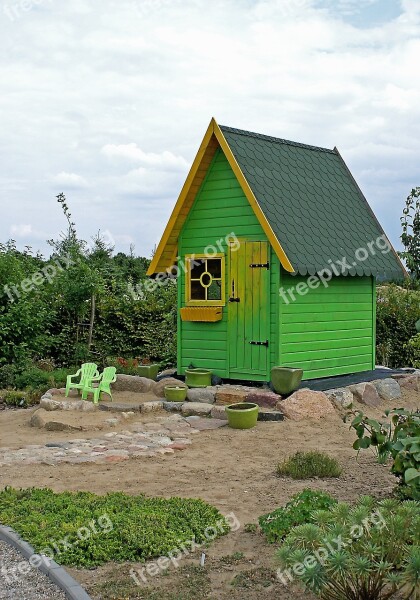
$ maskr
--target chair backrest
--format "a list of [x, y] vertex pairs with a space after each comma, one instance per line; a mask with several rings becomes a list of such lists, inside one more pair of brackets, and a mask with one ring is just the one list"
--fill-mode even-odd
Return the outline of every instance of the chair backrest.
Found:
[[114, 367], [105, 367], [101, 376], [101, 380], [102, 382], [111, 383], [115, 382], [116, 378], [116, 368]]
[[97, 372], [97, 365], [94, 363], [83, 363], [81, 367], [81, 381], [87, 380], [91, 379], [96, 376]]

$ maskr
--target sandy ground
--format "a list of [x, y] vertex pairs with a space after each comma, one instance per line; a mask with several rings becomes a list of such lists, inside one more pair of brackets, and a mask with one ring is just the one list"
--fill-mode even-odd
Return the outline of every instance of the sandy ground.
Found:
[[[353, 502], [361, 493], [382, 497], [389, 496], [396, 482], [388, 467], [377, 463], [371, 450], [358, 456], [352, 447], [356, 435], [337, 413], [319, 421], [260, 423], [254, 429], [242, 431], [226, 428], [202, 432], [194, 437], [193, 444], [186, 451], [151, 459], [135, 459], [110, 465], [39, 465], [3, 467], [0, 476], [0, 486], [28, 487], [32, 486], [49, 487], [55, 490], [87, 490], [98, 493], [121, 490], [133, 494], [143, 493], [149, 496], [176, 496], [201, 498], [213, 504], [225, 514], [233, 511], [241, 524], [240, 530], [218, 540], [208, 549], [205, 573], [211, 592], [189, 596], [187, 592], [176, 595], [165, 595], [183, 579], [194, 576], [186, 574], [190, 565], [197, 565], [199, 556], [184, 560], [181, 568], [153, 579], [151, 585], [161, 591], [156, 596], [134, 585], [124, 595], [112, 586], [117, 580], [128, 586], [132, 582], [128, 576], [130, 565], [107, 565], [94, 570], [68, 569], [88, 590], [95, 599], [137, 599], [188, 600], [192, 598], [237, 599], [245, 597], [255, 600], [313, 598], [295, 589], [285, 588], [273, 579], [273, 572], [278, 566], [274, 558], [275, 546], [268, 545], [259, 534], [245, 531], [244, 525], [257, 522], [258, 516], [283, 505], [295, 493], [306, 487], [326, 490], [340, 500]], [[297, 450], [322, 450], [337, 458], [344, 468], [340, 479], [296, 481], [275, 476], [276, 463]], [[30, 410], [0, 411], [0, 445], [16, 447], [56, 440], [73, 439], [81, 434], [45, 432], [29, 427]], [[396, 407], [417, 408], [420, 404], [420, 393], [404, 391], [399, 402], [384, 403], [380, 410], [357, 406], [372, 417], [382, 417], [384, 409]], [[251, 571], [244, 579], [231, 586], [236, 574]], [[86, 431], [83, 437], [96, 434]]]

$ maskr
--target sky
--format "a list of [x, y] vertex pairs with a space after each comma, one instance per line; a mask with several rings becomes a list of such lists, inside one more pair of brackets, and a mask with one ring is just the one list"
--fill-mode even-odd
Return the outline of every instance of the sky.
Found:
[[393, 243], [399, 248], [400, 220], [404, 201], [413, 186], [420, 185], [420, 0], [155, 0], [0, 0], [0, 242], [15, 238], [19, 248], [28, 245], [49, 255], [46, 239], [58, 238], [67, 225], [55, 197], [64, 191], [80, 238], [88, 239], [101, 229], [118, 251], [128, 252], [132, 243], [137, 254], [149, 257], [159, 240], [212, 116], [221, 124], [329, 148], [337, 146]]

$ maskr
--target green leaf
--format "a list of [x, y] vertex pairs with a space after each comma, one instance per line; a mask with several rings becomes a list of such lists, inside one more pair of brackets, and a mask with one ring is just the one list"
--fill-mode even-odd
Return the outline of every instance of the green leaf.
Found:
[[404, 479], [406, 483], [409, 483], [420, 477], [420, 470], [414, 468], [410, 468], [406, 470], [404, 475]]

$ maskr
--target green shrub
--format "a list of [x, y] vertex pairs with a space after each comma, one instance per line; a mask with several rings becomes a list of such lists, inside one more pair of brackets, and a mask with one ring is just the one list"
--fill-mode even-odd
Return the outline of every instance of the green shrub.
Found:
[[354, 449], [358, 451], [373, 447], [380, 463], [385, 463], [390, 455], [393, 460], [391, 471], [399, 480], [400, 495], [420, 501], [420, 410], [411, 412], [404, 409], [385, 410], [385, 416], [390, 417], [390, 422], [379, 422], [366, 416], [360, 411], [348, 413], [347, 417], [354, 416], [350, 426], [356, 430], [357, 438], [353, 445]]
[[35, 388], [39, 388], [43, 386], [48, 386], [51, 374], [36, 367], [32, 367], [16, 375], [15, 380], [15, 385], [18, 389]]
[[404, 598], [418, 599], [420, 579], [420, 504], [414, 501], [401, 503], [395, 500], [384, 500], [378, 503], [370, 497], [364, 497], [353, 508], [342, 502], [326, 510], [316, 511], [312, 522], [295, 527], [290, 531], [277, 553], [284, 571], [278, 571], [278, 576], [285, 583], [296, 577], [303, 586], [324, 600], [383, 600], [394, 596], [397, 591], [402, 592]]
[[16, 370], [15, 365], [11, 364], [5, 364], [0, 367], [0, 388], [6, 388], [13, 387], [15, 382]]
[[378, 286], [377, 299], [376, 339], [377, 349], [377, 363], [394, 368], [406, 366], [413, 366], [411, 354], [408, 344], [409, 340], [416, 334], [415, 324], [420, 315], [420, 291], [408, 290], [395, 285]]
[[410, 358], [410, 364], [415, 368], [420, 368], [420, 332], [410, 339], [407, 345], [407, 350], [409, 354]]
[[28, 404], [28, 399], [26, 393], [21, 391], [8, 390], [0, 391], [0, 396], [6, 405], [12, 407], [23, 408], [27, 408]]
[[294, 526], [304, 523], [312, 522], [313, 512], [322, 509], [327, 510], [338, 502], [324, 491], [315, 491], [310, 489], [306, 489], [301, 492], [294, 495], [290, 501], [283, 507], [279, 508], [272, 512], [260, 517], [259, 522], [261, 529], [266, 536], [269, 542], [275, 542], [281, 540], [289, 531]]
[[294, 479], [306, 479], [314, 477], [325, 478], [335, 478], [341, 476], [342, 468], [336, 460], [321, 452], [314, 451], [308, 452], [298, 452], [278, 465], [277, 469], [277, 473], [282, 476], [288, 476]]
[[[7, 488], [0, 492], [0, 522], [12, 527], [39, 552], [54, 554], [54, 558], [60, 564], [90, 567], [102, 564], [108, 561], [140, 561], [166, 555], [173, 551], [177, 554], [182, 543], [188, 548], [192, 538], [198, 544], [206, 542], [209, 536], [219, 537], [229, 530], [227, 523], [217, 509], [199, 499], [166, 498], [147, 498], [143, 496], [130, 496], [123, 493], [111, 493], [101, 496], [86, 492], [70, 492], [56, 493], [48, 489], [36, 489], [18, 490]], [[67, 540], [67, 547], [63, 542]]]

